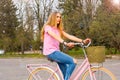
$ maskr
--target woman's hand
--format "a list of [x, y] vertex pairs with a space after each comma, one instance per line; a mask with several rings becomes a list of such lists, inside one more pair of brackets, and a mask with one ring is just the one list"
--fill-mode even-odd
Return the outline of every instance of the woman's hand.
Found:
[[66, 46], [70, 47], [68, 48], [73, 48], [74, 47], [74, 43], [72, 42], [68, 42], [70, 43], [66, 43]]
[[84, 40], [83, 41], [84, 44], [88, 44], [91, 40], [90, 38], [87, 38]]

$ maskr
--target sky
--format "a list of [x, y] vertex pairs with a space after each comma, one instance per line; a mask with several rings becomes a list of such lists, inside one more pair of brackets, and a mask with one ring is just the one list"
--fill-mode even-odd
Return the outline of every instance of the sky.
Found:
[[[54, 0], [53, 5], [53, 10], [57, 10], [56, 7], [58, 4], [58, 0]], [[15, 4], [19, 4], [20, 2], [20, 0], [13, 0]], [[24, 2], [32, 2], [34, 0], [21, 0]], [[42, 1], [43, 1], [44, 0], [42, 0]]]
[[112, 2], [113, 6], [114, 6], [119, 9], [120, 9], [120, 0], [112, 0]]
[[[58, 5], [58, 0], [54, 0], [54, 3], [53, 3], [53, 9], [52, 10], [54, 11], [57, 10], [56, 7]], [[13, 0], [15, 5], [19, 8], [20, 2], [21, 2], [21, 0]], [[34, 0], [22, 0], [24, 3], [30, 3], [32, 5]], [[34, 28], [36, 30], [37, 29], [37, 26], [36, 25], [34, 25]], [[39, 1], [43, 1], [43, 0], [39, 0]], [[50, 0], [47, 0], [47, 1], [50, 1]], [[45, 0], [44, 0], [45, 1]], [[24, 5], [24, 4], [23, 5]]]
[[[12, 0], [16, 3], [20, 1], [20, 0]], [[26, 2], [31, 0], [22, 0], [22, 1]]]

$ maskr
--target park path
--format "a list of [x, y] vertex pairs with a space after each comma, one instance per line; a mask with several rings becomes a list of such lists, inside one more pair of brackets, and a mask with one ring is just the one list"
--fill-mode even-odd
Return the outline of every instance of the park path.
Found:
[[[0, 59], [0, 80], [27, 80], [27, 79], [29, 75], [28, 70], [27, 72], [26, 65], [29, 64], [39, 64], [43, 63], [44, 64], [48, 64], [48, 63], [54, 66], [55, 66], [55, 63], [52, 63], [48, 61], [45, 59], [28, 58], [11, 58], [7, 59]], [[114, 73], [117, 78], [117, 80], [120, 80], [120, 67], [119, 69], [120, 65], [120, 60], [116, 59], [107, 59], [105, 63], [104, 61], [104, 67], [108, 68], [110, 70]], [[83, 60], [84, 59], [78, 59], [78, 64], [80, 64]]]

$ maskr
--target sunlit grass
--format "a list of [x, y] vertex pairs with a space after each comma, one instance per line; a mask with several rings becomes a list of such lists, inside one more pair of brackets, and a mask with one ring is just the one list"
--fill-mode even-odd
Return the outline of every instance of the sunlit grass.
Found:
[[[21, 53], [8, 52], [8, 53], [0, 54], [0, 58], [44, 58], [45, 57], [42, 53], [24, 53], [24, 54], [21, 54]], [[74, 48], [74, 49], [68, 50], [67, 51], [62, 51], [71, 56], [76, 58], [83, 58], [84, 56], [82, 49], [80, 48], [79, 49]], [[114, 48], [112, 48], [108, 50], [108, 49], [106, 49], [106, 55], [120, 55], [120, 51], [117, 51], [117, 53], [116, 54], [114, 54], [115, 49]], [[110, 50], [111, 50], [111, 51]]]
[[44, 57], [43, 54], [36, 53], [32, 53], [31, 55], [31, 53], [23, 54], [16, 54], [7, 53], [3, 54], [0, 54], [0, 58], [43, 58]]

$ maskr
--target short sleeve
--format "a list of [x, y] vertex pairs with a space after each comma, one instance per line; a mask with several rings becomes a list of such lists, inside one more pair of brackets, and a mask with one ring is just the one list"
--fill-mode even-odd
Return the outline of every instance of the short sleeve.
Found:
[[45, 32], [51, 31], [53, 29], [49, 26], [45, 26], [45, 30], [44, 28]]

